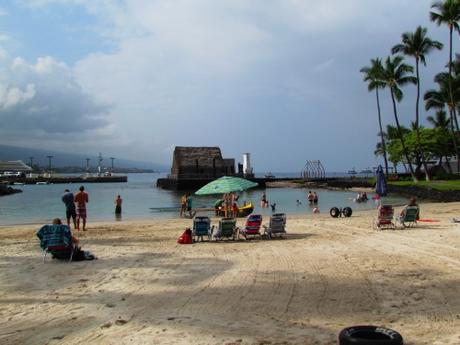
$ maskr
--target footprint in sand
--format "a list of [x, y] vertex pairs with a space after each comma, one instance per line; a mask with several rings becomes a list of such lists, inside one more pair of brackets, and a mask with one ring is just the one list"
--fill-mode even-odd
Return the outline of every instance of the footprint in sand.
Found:
[[110, 321], [105, 323], [99, 328], [110, 328], [112, 326], [112, 322], [111, 323]]

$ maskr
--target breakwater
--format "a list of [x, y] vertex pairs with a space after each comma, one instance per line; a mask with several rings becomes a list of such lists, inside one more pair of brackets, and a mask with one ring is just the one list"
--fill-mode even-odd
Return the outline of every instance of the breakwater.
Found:
[[22, 192], [21, 190], [10, 187], [5, 184], [0, 184], [0, 196], [8, 195]]
[[[350, 188], [355, 186], [354, 183], [362, 183], [342, 179], [340, 178], [331, 178], [313, 179], [303, 180], [299, 177], [291, 178], [293, 177], [283, 177], [279, 178], [273, 177], [268, 178], [254, 177], [245, 179], [258, 183], [257, 189], [264, 189], [268, 187], [277, 187], [276, 184], [287, 183], [297, 184], [299, 188], [309, 184], [317, 186], [319, 188], [328, 188], [328, 187], [344, 189]], [[189, 178], [191, 179], [184, 178], [180, 179], [164, 178], [159, 178], [156, 183], [156, 187], [168, 190], [197, 190], [216, 178]], [[362, 182], [366, 187], [370, 186], [364, 182]]]

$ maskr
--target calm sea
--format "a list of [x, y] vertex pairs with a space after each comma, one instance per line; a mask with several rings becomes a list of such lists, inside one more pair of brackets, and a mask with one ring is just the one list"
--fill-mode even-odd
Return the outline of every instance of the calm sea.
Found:
[[[114, 200], [119, 193], [123, 199], [123, 207], [122, 220], [169, 218], [179, 217], [178, 210], [170, 209], [179, 206], [180, 193], [156, 188], [156, 180], [166, 174], [128, 174], [128, 183], [86, 183], [85, 188], [89, 195], [88, 214], [88, 222], [95, 221], [106, 221], [115, 220], [114, 209]], [[52, 184], [50, 185], [35, 185], [15, 186], [24, 191], [23, 193], [0, 197], [0, 225], [7, 225], [45, 223], [56, 217], [65, 218], [65, 207], [61, 200], [61, 196], [66, 188], [76, 193], [80, 185], [74, 184]], [[291, 214], [311, 214], [311, 208], [306, 201], [306, 190], [301, 188], [270, 188], [265, 190], [270, 203], [276, 203], [276, 211]], [[319, 207], [322, 213], [329, 212], [330, 208], [335, 206], [340, 207], [350, 206], [353, 210], [376, 208], [372, 200], [366, 203], [357, 204], [352, 201], [356, 193], [342, 191], [316, 190], [319, 197]], [[265, 215], [271, 215], [271, 209], [263, 209], [259, 207], [259, 201], [263, 190], [250, 190], [240, 194], [239, 202], [252, 202], [255, 206], [255, 212]], [[212, 208], [216, 198], [211, 196], [193, 196], [193, 207], [204, 208]], [[397, 198], [391, 198], [387, 202], [398, 203], [403, 203], [405, 199]], [[298, 206], [296, 200], [300, 200], [302, 204]], [[287, 176], [297, 176], [294, 174], [283, 174]], [[276, 177], [283, 177], [279, 173]]]

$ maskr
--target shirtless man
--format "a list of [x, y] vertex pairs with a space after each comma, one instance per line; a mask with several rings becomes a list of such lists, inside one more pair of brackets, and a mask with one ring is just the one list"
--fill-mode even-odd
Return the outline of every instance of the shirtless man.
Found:
[[87, 215], [86, 204], [89, 202], [88, 195], [84, 190], [84, 186], [82, 186], [78, 189], [81, 191], [76, 194], [74, 199], [77, 206], [77, 225], [76, 229], [79, 230], [80, 226], [80, 218], [82, 221], [82, 230], [86, 232], [86, 223]]

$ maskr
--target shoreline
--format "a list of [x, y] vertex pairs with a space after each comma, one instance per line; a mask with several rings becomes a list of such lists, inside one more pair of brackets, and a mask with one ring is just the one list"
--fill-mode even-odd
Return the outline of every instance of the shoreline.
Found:
[[[133, 223], [146, 223], [160, 221], [187, 221], [192, 222], [193, 218], [181, 217], [177, 216], [150, 218], [136, 217], [122, 218], [121, 220], [111, 219], [97, 219], [92, 220], [88, 218], [88, 225], [94, 224], [95, 226], [100, 225], [114, 225], [118, 224], [123, 225], [129, 225]], [[306, 212], [292, 213], [286, 212], [286, 214], [289, 218], [296, 219], [306, 219], [313, 218], [325, 215], [329, 217], [329, 209], [319, 214], [307, 213]], [[33, 221], [29, 223], [22, 223], [8, 224], [4, 225], [0, 224], [0, 230], [5, 228], [26, 227], [36, 226], [37, 228], [45, 224], [43, 223]], [[353, 213], [369, 212], [376, 209], [375, 205], [369, 204], [369, 209], [353, 209]], [[210, 214], [211, 221], [217, 223], [220, 218], [214, 215], [213, 211], [211, 216]], [[240, 217], [236, 219], [238, 223], [245, 221], [247, 217]], [[394, 207], [399, 207], [403, 204], [393, 204]], [[263, 215], [264, 219], [268, 219], [270, 215]], [[65, 224], [65, 215], [61, 219]], [[48, 221], [51, 222], [52, 218]]]

